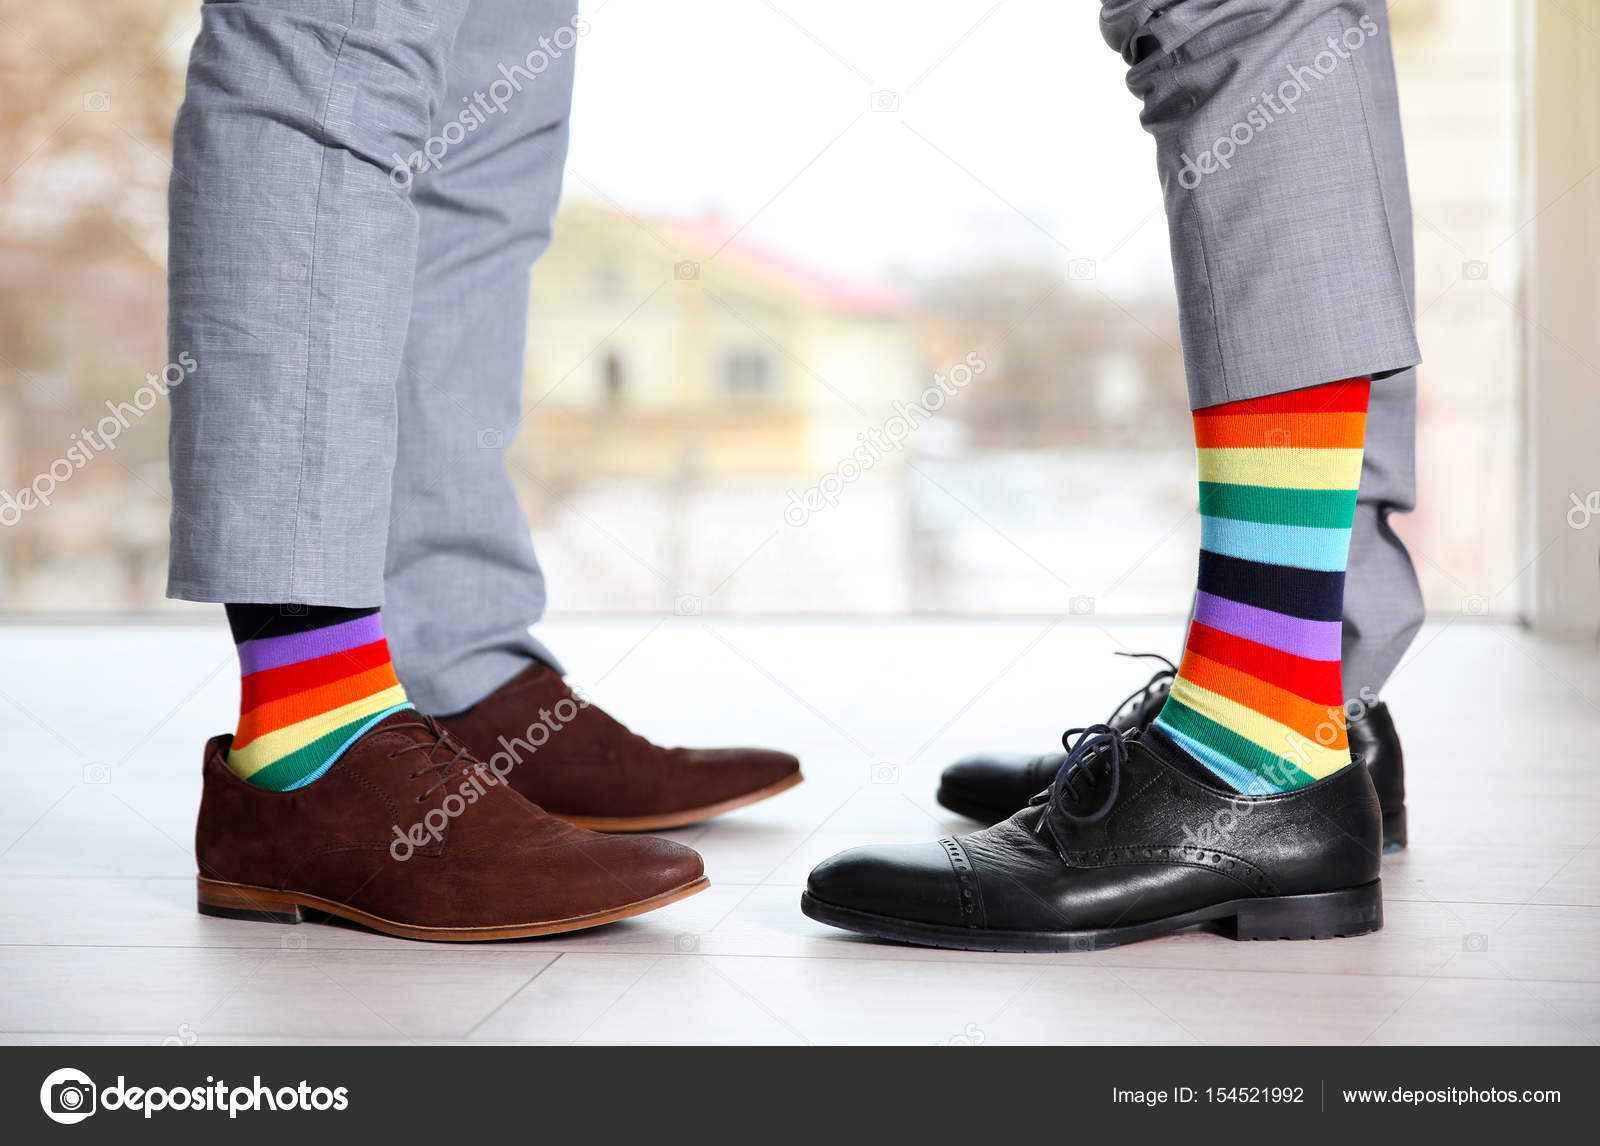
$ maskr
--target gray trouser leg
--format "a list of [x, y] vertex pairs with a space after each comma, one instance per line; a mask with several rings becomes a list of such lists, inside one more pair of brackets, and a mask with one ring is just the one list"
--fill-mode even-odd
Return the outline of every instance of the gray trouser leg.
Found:
[[170, 456], [173, 493], [169, 594], [195, 600], [369, 606], [382, 602], [385, 540], [396, 439], [395, 381], [407, 325], [417, 238], [417, 212], [390, 180], [391, 156], [421, 147], [444, 92], [447, 55], [468, 0], [242, 0], [206, 4], [175, 129], [170, 197], [169, 336], [174, 355], [189, 353], [198, 366], [171, 394]]
[[1354, 376], [1382, 377], [1415, 365], [1419, 358], [1393, 217], [1405, 195], [1380, 157], [1390, 132], [1398, 149], [1398, 120], [1374, 101], [1373, 46], [1389, 36], [1361, 0], [1102, 0], [1101, 33], [1129, 64], [1128, 86], [1143, 102], [1141, 121], [1155, 138], [1168, 219], [1191, 406], [1196, 408], [1298, 389]]
[[[1389, 514], [1411, 512], [1415, 506], [1416, 371], [1412, 367], [1371, 387], [1364, 459], [1346, 574], [1343, 623], [1343, 677], [1346, 696], [1379, 695], [1425, 618], [1421, 588], [1408, 551], [1389, 523]], [[1374, 147], [1389, 200], [1389, 222], [1408, 300], [1414, 308], [1412, 217], [1386, 8], [1375, 0], [1370, 13], [1382, 32], [1366, 46], [1371, 99], [1382, 131], [1374, 131]]]
[[385, 570], [386, 630], [398, 675], [421, 710], [446, 714], [467, 708], [524, 668], [531, 657], [555, 661], [528, 633], [545, 609], [545, 586], [521, 505], [506, 470], [504, 452], [520, 422], [530, 267], [549, 243], [567, 147], [575, 42], [586, 26], [566, 0], [473, 0], [455, 40], [445, 97], [430, 131], [433, 153], [410, 183], [421, 227], [411, 316], [398, 382], [399, 432]]
[[1412, 223], [1386, 8], [1379, 0], [1104, 0], [1101, 31], [1130, 65], [1129, 86], [1144, 102], [1142, 121], [1155, 137], [1169, 223], [1191, 405], [1196, 408], [1364, 375], [1382, 378], [1371, 389], [1365, 458], [1346, 574], [1343, 651], [1345, 692], [1379, 692], [1423, 621], [1422, 599], [1412, 562], [1387, 517], [1414, 508], [1416, 403]]

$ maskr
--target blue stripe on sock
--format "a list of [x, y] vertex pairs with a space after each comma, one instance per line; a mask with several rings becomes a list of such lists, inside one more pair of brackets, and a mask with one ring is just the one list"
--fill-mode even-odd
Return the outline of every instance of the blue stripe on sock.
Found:
[[1218, 517], [1202, 516], [1202, 548], [1210, 552], [1260, 563], [1323, 571], [1343, 571], [1346, 567], [1351, 529], [1266, 524]]
[[376, 714], [358, 728], [317, 770], [281, 790], [290, 791], [303, 787], [322, 777], [332, 766], [358, 739], [379, 722], [394, 713], [413, 708], [412, 703], [406, 702], [387, 709]]
[[1166, 722], [1158, 715], [1153, 723], [1161, 728], [1162, 732], [1206, 767], [1215, 773], [1231, 787], [1244, 795], [1272, 795], [1284, 790], [1274, 786], [1264, 779], [1216, 750], [1189, 736]]

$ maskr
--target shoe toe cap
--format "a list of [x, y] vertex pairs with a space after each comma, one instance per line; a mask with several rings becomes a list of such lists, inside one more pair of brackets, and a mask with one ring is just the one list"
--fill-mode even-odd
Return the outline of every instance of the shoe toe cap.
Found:
[[990, 753], [979, 753], [964, 757], [945, 768], [941, 775], [941, 785], [974, 795], [992, 794], [998, 790], [1008, 792], [1025, 787], [1033, 758], [1022, 754]]
[[776, 750], [755, 748], [687, 749], [686, 762], [699, 798], [707, 801], [733, 798], [772, 787], [799, 775], [801, 762], [794, 755]]
[[705, 873], [703, 859], [697, 851], [684, 845], [658, 837], [639, 835], [595, 835], [585, 850], [590, 857], [602, 865], [641, 898], [662, 894], [682, 887], [703, 877]]
[[969, 922], [971, 904], [964, 904], [962, 887], [943, 843], [933, 842], [923, 844], [861, 847], [842, 852], [818, 865], [811, 873], [806, 887], [810, 896], [831, 906], [878, 915], [930, 923], [957, 924]]
[[1020, 754], [981, 753], [965, 757], [948, 766], [941, 775], [938, 797], [940, 803], [958, 813], [994, 822], [1007, 817], [1028, 804], [1031, 798], [1049, 783], [1048, 759]]

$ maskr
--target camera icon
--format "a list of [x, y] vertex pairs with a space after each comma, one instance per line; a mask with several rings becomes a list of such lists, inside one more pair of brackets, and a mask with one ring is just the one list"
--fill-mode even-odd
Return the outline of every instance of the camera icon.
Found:
[[1091, 596], [1081, 595], [1072, 597], [1069, 601], [1069, 615], [1076, 616], [1086, 616], [1093, 615], [1095, 611], [1095, 598]]
[[1094, 259], [1082, 258], [1076, 258], [1069, 261], [1068, 266], [1068, 275], [1071, 280], [1078, 281], [1094, 280], [1097, 275], [1097, 265]]
[[1481, 260], [1470, 260], [1463, 262], [1461, 271], [1463, 279], [1478, 281], [1486, 280], [1488, 276], [1488, 263]]
[[674, 264], [674, 278], [680, 281], [691, 281], [700, 279], [700, 265], [697, 261], [683, 260]]
[[1479, 953], [1487, 951], [1489, 938], [1485, 933], [1474, 932], [1465, 934], [1462, 939], [1462, 948], [1463, 952]]
[[478, 430], [477, 443], [479, 449], [502, 449], [504, 445], [504, 435], [500, 429], [491, 428]]
[[1068, 940], [1068, 950], [1073, 952], [1092, 951], [1096, 949], [1094, 939], [1092, 935], [1079, 934], [1070, 936]]
[[86, 765], [83, 770], [83, 783], [100, 785], [111, 783], [111, 767], [107, 763], [93, 762]]
[[693, 594], [682, 594], [677, 597], [674, 604], [674, 613], [679, 616], [702, 616], [702, 598]]
[[1461, 609], [1463, 615], [1472, 616], [1486, 616], [1489, 612], [1489, 600], [1481, 595], [1470, 595], [1462, 598]]
[[281, 603], [278, 608], [280, 615], [290, 617], [306, 616], [308, 607], [302, 603]]
[[283, 935], [280, 940], [281, 949], [285, 951], [304, 951], [307, 947], [306, 938], [301, 935]]
[[54, 1112], [68, 1114], [92, 1114], [95, 1108], [96, 1096], [92, 1086], [76, 1082], [63, 1082], [57, 1084], [52, 1091], [51, 1105]]
[[700, 939], [697, 934], [681, 933], [674, 937], [674, 951], [678, 953], [691, 953], [698, 952], [700, 948]]
[[1277, 427], [1268, 430], [1265, 435], [1265, 444], [1267, 448], [1274, 448], [1278, 449], [1289, 448], [1292, 443], [1292, 436], [1288, 429]]
[[869, 101], [869, 109], [874, 112], [895, 112], [899, 110], [900, 104], [900, 98], [897, 92], [890, 90], [881, 90], [872, 92]]
[[43, 1111], [52, 1121], [63, 1124], [76, 1124], [97, 1111], [97, 1088], [91, 1079], [81, 1071], [71, 1068], [61, 1068], [48, 1075], [40, 1089], [40, 1100]]
[[92, 90], [85, 93], [83, 97], [83, 108], [85, 112], [98, 113], [109, 112], [111, 105], [111, 98], [108, 92], [98, 90]]
[[875, 784], [885, 785], [898, 783], [900, 778], [900, 771], [897, 765], [887, 762], [880, 762], [872, 766], [869, 773], [870, 781]]

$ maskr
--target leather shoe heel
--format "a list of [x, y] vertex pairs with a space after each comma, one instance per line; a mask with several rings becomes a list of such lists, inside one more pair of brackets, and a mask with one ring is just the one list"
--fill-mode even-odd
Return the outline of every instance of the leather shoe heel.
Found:
[[1360, 935], [1380, 930], [1382, 926], [1381, 880], [1363, 886], [1332, 892], [1275, 897], [1240, 901], [1235, 915], [1235, 940], [1322, 939]]
[[288, 897], [263, 889], [197, 877], [197, 907], [200, 914], [224, 918], [284, 924], [300, 924], [303, 918], [299, 904]]
[[1382, 817], [1383, 849], [1385, 853], [1399, 852], [1407, 847], [1407, 815], [1405, 807], [1401, 807], [1397, 810], [1385, 812]]

